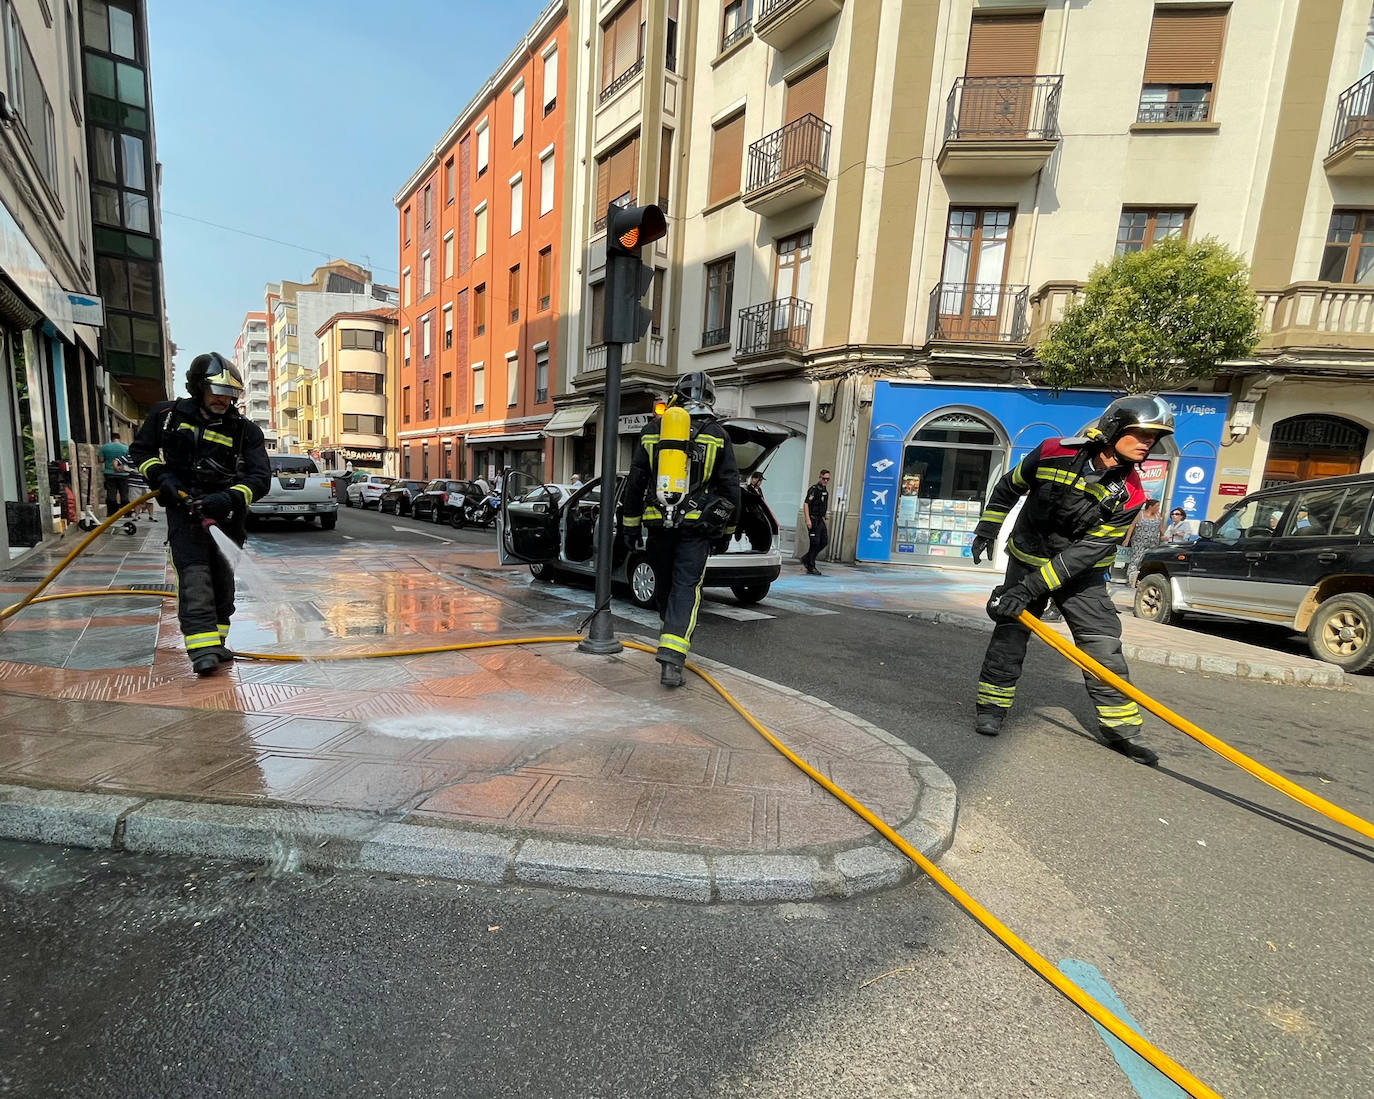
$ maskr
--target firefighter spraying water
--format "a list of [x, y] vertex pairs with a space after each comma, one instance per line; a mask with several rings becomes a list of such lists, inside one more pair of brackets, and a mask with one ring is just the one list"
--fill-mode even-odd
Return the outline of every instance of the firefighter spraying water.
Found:
[[663, 414], [644, 427], [633, 456], [624, 494], [624, 530], [631, 548], [638, 548], [643, 531], [647, 530], [646, 556], [655, 577], [655, 599], [662, 623], [656, 656], [661, 668], [660, 681], [666, 688], [683, 686], [683, 670], [697, 618], [701, 588], [712, 540], [733, 533], [740, 504], [739, 476], [732, 444], [714, 415], [715, 387], [705, 372], [693, 372], [681, 377]]
[[211, 527], [215, 526], [234, 546], [243, 546], [248, 505], [270, 489], [271, 471], [261, 429], [238, 413], [235, 405], [245, 391], [239, 372], [218, 353], [210, 353], [194, 358], [185, 379], [190, 397], [159, 404], [142, 425], [130, 449], [130, 459], [155, 490], [167, 512], [169, 545], [178, 582], [178, 616], [188, 656], [197, 675], [210, 675], [233, 659], [225, 645], [234, 608], [234, 575], [231, 565], [217, 549]]

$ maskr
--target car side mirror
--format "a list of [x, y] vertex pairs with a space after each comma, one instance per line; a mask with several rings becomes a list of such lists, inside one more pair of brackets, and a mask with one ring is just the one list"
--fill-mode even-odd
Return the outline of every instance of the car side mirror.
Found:
[[1215, 532], [1215, 523], [1208, 521], [1202, 521], [1198, 527], [1198, 538], [1203, 539], [1213, 539]]

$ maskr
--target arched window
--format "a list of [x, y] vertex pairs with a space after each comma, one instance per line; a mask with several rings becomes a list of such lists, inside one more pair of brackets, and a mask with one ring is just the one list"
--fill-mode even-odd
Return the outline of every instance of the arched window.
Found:
[[1003, 472], [1007, 443], [1003, 431], [974, 409], [959, 408], [944, 409], [917, 426], [904, 447], [894, 535], [894, 551], [904, 555], [933, 558], [970, 558], [973, 532], [987, 494]]
[[1263, 477], [1263, 488], [1315, 478], [1335, 476], [1358, 472], [1368, 443], [1368, 429], [1336, 415], [1313, 414], [1284, 419], [1275, 424], [1270, 433], [1270, 444]]

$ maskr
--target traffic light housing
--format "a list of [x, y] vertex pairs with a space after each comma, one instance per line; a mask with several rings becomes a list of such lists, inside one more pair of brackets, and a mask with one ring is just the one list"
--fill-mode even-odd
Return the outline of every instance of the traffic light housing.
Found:
[[620, 206], [612, 204], [608, 207], [606, 221], [606, 275], [604, 293], [604, 338], [607, 343], [637, 343], [647, 331], [651, 322], [651, 311], [640, 302], [651, 287], [655, 268], [640, 261], [641, 249], [666, 235], [666, 218], [658, 206]]

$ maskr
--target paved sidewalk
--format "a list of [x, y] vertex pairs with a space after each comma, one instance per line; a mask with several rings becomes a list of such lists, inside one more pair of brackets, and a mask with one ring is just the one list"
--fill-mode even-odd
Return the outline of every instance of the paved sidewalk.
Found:
[[[784, 562], [784, 575], [773, 588], [773, 596], [784, 599], [798, 595], [850, 606], [904, 611], [913, 618], [990, 632], [993, 627], [984, 610], [991, 588], [998, 582], [997, 575], [979, 570], [895, 565], [845, 565], [825, 563], [822, 577], [806, 576], [796, 562]], [[1124, 651], [1128, 660], [1203, 672], [1289, 684], [1344, 688], [1367, 677], [1348, 677], [1339, 667], [1315, 659], [1179, 627], [1163, 626], [1137, 619], [1132, 612], [1134, 589], [1112, 584], [1112, 597], [1121, 612]], [[1065, 625], [1052, 624], [1066, 639], [1070, 636]]]
[[[0, 631], [0, 836], [141, 851], [239, 857], [480, 881], [543, 884], [696, 900], [773, 900], [855, 895], [907, 881], [915, 869], [860, 820], [776, 752], [696, 676], [683, 691], [662, 690], [651, 654], [591, 657], [562, 642], [373, 660], [290, 663], [239, 661], [224, 675], [199, 680], [188, 671], [171, 601], [107, 598], [48, 603], [23, 610]], [[501, 595], [487, 572], [491, 550], [453, 546], [415, 552], [309, 544], [283, 553], [280, 541], [254, 557], [229, 640], [236, 650], [316, 655], [406, 649], [487, 639], [570, 635], [579, 612], [549, 618]], [[932, 858], [951, 844], [956, 812], [954, 785], [931, 760], [854, 716], [774, 684], [703, 661], [712, 675], [792, 750], [866, 804]], [[105, 537], [64, 573], [51, 592], [166, 584], [161, 526]], [[0, 583], [0, 606], [18, 601], [50, 565], [30, 560]]]

